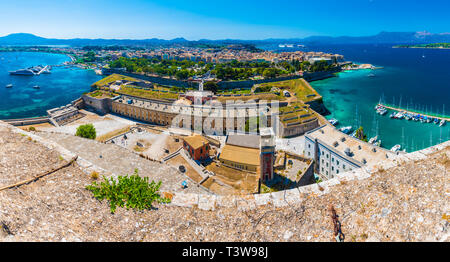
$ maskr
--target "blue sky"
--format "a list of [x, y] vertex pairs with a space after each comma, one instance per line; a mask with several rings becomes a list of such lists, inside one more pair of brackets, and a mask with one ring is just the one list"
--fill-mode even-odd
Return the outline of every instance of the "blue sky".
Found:
[[446, 0], [407, 1], [399, 0], [302, 0], [293, 1], [279, 0], [230, 0], [226, 1], [206, 0], [126, 0], [120, 1], [108, 0], [23, 0], [18, 1], [0, 0], [0, 36], [18, 32], [31, 33], [44, 37], [61, 38], [124, 38], [141, 39], [154, 37], [168, 39], [183, 37], [190, 40], [205, 38], [212, 39], [230, 39], [300, 38], [313, 35], [325, 35], [334, 36], [347, 35], [351, 36], [372, 35], [382, 31], [428, 31], [437, 33], [450, 31], [450, 20], [448, 16], [450, 1]]

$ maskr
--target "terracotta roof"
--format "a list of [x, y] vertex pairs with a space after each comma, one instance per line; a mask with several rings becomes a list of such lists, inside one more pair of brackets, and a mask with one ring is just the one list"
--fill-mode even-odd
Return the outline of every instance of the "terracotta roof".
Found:
[[187, 144], [189, 144], [192, 148], [197, 149], [201, 147], [205, 144], [209, 144], [209, 142], [207, 139], [200, 135], [195, 135], [193, 136], [185, 137], [184, 140]]
[[224, 146], [220, 155], [220, 159], [226, 160], [242, 164], [245, 164], [258, 166], [260, 163], [260, 153], [259, 149], [249, 148], [231, 145], [228, 144]]

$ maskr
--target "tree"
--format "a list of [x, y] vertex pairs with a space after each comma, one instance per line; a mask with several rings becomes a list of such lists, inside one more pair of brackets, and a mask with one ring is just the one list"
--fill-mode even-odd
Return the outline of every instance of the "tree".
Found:
[[218, 89], [218, 87], [217, 83], [213, 82], [214, 81], [209, 81], [204, 84], [204, 90], [208, 90], [214, 92], [212, 93], [216, 93]]
[[175, 73], [175, 75], [177, 79], [182, 80], [187, 79], [189, 75], [189, 71], [185, 69], [181, 70], [180, 70]]
[[91, 139], [95, 139], [96, 137], [96, 130], [93, 124], [88, 124], [84, 125], [81, 125], [78, 127], [75, 135], [81, 137]]
[[355, 134], [356, 138], [357, 138], [361, 140], [366, 142], [368, 141], [367, 139], [367, 135], [364, 134], [364, 130], [362, 126], [360, 126], [356, 131], [356, 136]]

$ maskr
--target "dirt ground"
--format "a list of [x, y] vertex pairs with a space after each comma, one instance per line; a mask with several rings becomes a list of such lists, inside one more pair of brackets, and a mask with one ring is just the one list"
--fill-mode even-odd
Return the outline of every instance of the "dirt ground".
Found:
[[259, 178], [257, 174], [245, 172], [231, 168], [221, 165], [219, 166], [214, 162], [205, 167], [206, 169], [216, 174], [215, 178], [235, 188], [238, 192], [244, 191], [250, 193], [254, 193], [258, 192], [258, 182]]

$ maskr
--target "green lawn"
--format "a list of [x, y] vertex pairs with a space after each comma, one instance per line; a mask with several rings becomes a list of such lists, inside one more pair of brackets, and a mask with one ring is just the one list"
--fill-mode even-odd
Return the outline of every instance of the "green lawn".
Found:
[[292, 79], [294, 80], [289, 80], [277, 82], [267, 83], [266, 83], [259, 85], [263, 87], [266, 86], [270, 86], [278, 88], [282, 90], [288, 90], [293, 96], [295, 92], [296, 93], [296, 97], [303, 102], [308, 102], [322, 99], [322, 97], [318, 94], [316, 90], [311, 87], [304, 79]]
[[140, 80], [130, 77], [122, 75], [117, 74], [113, 74], [111, 75], [106, 77], [92, 84], [92, 86], [97, 88], [101, 87], [106, 86], [118, 80], [138, 81], [140, 81]]
[[178, 98], [178, 94], [174, 94], [169, 92], [162, 92], [150, 90], [139, 89], [126, 86], [122, 86], [118, 92], [118, 93], [126, 95], [128, 95], [145, 98], [150, 99], [176, 99]]

